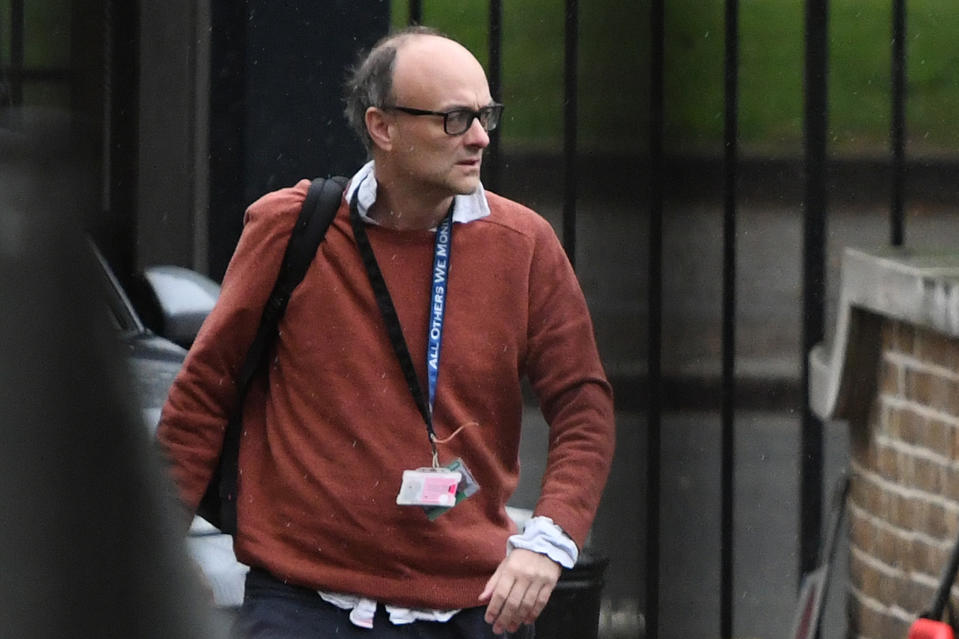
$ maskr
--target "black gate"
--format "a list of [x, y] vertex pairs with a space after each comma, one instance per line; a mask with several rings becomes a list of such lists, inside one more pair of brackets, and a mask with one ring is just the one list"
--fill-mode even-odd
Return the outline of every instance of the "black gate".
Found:
[[[822, 526], [823, 460], [823, 425], [810, 413], [806, 400], [809, 376], [806, 354], [823, 339], [825, 314], [827, 195], [827, 118], [828, 6], [826, 0], [805, 0], [803, 234], [801, 315], [802, 321], [800, 393], [795, 408], [802, 416], [799, 513], [800, 531], [799, 573], [806, 572], [815, 565]], [[647, 193], [648, 246], [635, 248], [647, 253], [647, 361], [642, 384], [647, 426], [645, 472], [637, 475], [636, 495], [645, 493], [645, 570], [642, 594], [646, 636], [655, 639], [660, 634], [661, 433], [664, 387], [662, 364], [663, 342], [663, 247], [664, 185], [668, 171], [664, 136], [667, 108], [665, 101], [665, 22], [670, 8], [664, 0], [648, 0], [648, 49], [648, 132]], [[734, 605], [734, 471], [735, 467], [737, 267], [736, 253], [739, 170], [739, 0], [724, 0], [725, 15], [723, 185], [722, 279], [721, 454], [720, 633], [725, 639], [732, 636]], [[577, 200], [580, 194], [578, 167], [579, 25], [580, 8], [577, 0], [564, 0], [564, 83], [563, 102], [562, 201], [562, 238], [570, 260], [575, 264], [577, 249]], [[906, 56], [905, 0], [893, 0], [891, 22], [891, 122], [889, 160], [892, 166], [889, 243], [897, 247], [904, 243]], [[39, 84], [71, 85], [70, 68], [32, 68], [25, 64], [25, 0], [5, 0], [1, 15], [7, 18], [0, 35], [0, 106], [18, 106], [24, 103], [24, 87]], [[128, 203], [130, 176], [120, 169], [135, 152], [136, 122], [130, 118], [136, 97], [118, 92], [127, 99], [111, 101], [112, 140], [127, 140], [131, 146], [114, 148], [116, 166], [107, 185], [117, 209]], [[489, 79], [494, 97], [501, 92], [503, 60], [503, 6], [501, 0], [490, 0], [488, 13]], [[105, 33], [109, 38], [137, 25], [133, 12], [107, 11]], [[494, 187], [501, 182], [503, 167], [497, 130], [493, 137], [485, 181]], [[429, 24], [419, 0], [409, 0], [409, 22]], [[122, 40], [109, 49], [135, 55], [135, 40]], [[112, 75], [107, 81], [126, 86], [135, 84], [136, 76]], [[107, 66], [114, 73], [123, 73], [130, 66]], [[123, 3], [106, 3], [119, 8]]]
[[[801, 414], [799, 530], [799, 575], [815, 568], [823, 522], [823, 424], [811, 413], [805, 400], [810, 377], [806, 354], [824, 339], [826, 292], [827, 156], [827, 98], [828, 8], [826, 0], [805, 0], [803, 228], [802, 297], [798, 312], [802, 318], [800, 387], [795, 410]], [[646, 535], [644, 589], [645, 636], [654, 639], [659, 636], [660, 582], [660, 482], [661, 420], [664, 384], [662, 367], [664, 182], [667, 178], [667, 154], [664, 145], [665, 102], [665, 20], [669, 7], [665, 0], [649, 0], [649, 16], [648, 201], [649, 246], [640, 247], [648, 252], [648, 335], [645, 408], [647, 425], [644, 487], [637, 486], [637, 494], [645, 490]], [[721, 429], [720, 637], [732, 638], [734, 610], [734, 497], [736, 385], [736, 257], [739, 151], [739, 0], [724, 0], [725, 15], [723, 183], [722, 353], [720, 403]], [[564, 190], [562, 237], [571, 261], [575, 260], [577, 217], [577, 108], [578, 2], [566, 0], [563, 178]], [[889, 243], [901, 246], [904, 238], [905, 140], [905, 0], [894, 0], [892, 20], [892, 116], [890, 152], [893, 176]], [[500, 1], [490, 0], [489, 25], [490, 83], [496, 96], [500, 85], [502, 22]], [[419, 0], [409, 1], [410, 23], [430, 23]], [[498, 146], [493, 146], [492, 181], [498, 174]]]

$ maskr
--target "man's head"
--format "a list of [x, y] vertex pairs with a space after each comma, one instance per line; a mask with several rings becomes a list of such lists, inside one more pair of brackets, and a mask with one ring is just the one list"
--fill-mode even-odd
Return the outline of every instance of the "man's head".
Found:
[[486, 129], [495, 127], [501, 108], [493, 103], [484, 71], [473, 55], [461, 45], [430, 29], [415, 27], [389, 36], [376, 45], [353, 73], [347, 85], [347, 117], [377, 163], [378, 170], [391, 171], [395, 177], [451, 193], [470, 193], [477, 187], [482, 154], [489, 141]]

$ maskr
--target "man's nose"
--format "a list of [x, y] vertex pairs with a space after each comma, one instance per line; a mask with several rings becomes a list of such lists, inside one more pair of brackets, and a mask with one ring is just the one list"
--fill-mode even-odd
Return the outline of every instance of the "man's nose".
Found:
[[490, 141], [489, 135], [482, 125], [478, 117], [473, 119], [468, 130], [464, 135], [465, 138], [464, 143], [469, 146], [484, 148], [488, 146]]

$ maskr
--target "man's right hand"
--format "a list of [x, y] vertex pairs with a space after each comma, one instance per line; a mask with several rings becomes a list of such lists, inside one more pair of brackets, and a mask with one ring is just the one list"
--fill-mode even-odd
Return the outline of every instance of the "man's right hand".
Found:
[[523, 624], [533, 624], [545, 607], [562, 571], [561, 566], [545, 555], [522, 549], [515, 549], [502, 561], [479, 597], [479, 602], [488, 604], [485, 618], [486, 622], [492, 624], [494, 633], [514, 632]]

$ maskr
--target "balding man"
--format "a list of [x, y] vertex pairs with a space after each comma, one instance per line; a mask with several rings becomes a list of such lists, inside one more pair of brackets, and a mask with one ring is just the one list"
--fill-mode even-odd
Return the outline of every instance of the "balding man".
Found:
[[[352, 177], [337, 215], [306, 276], [288, 303], [268, 373], [254, 381], [245, 404], [235, 554], [251, 567], [239, 627], [249, 637], [460, 637], [529, 636], [564, 566], [572, 567], [590, 528], [608, 473], [614, 442], [612, 394], [599, 360], [587, 308], [573, 271], [549, 224], [529, 209], [484, 190], [480, 182], [481, 159], [504, 108], [493, 100], [482, 66], [465, 47], [428, 29], [413, 28], [386, 37], [354, 70], [347, 88], [347, 116], [373, 158]], [[186, 504], [195, 509], [211, 476], [236, 390], [233, 382], [279, 270], [283, 253], [309, 185], [305, 182], [264, 196], [249, 208], [242, 236], [223, 282], [221, 298], [198, 337], [170, 394], [158, 431]], [[523, 376], [528, 376], [550, 428], [548, 462], [534, 516], [520, 535], [504, 509], [518, 482]]]

